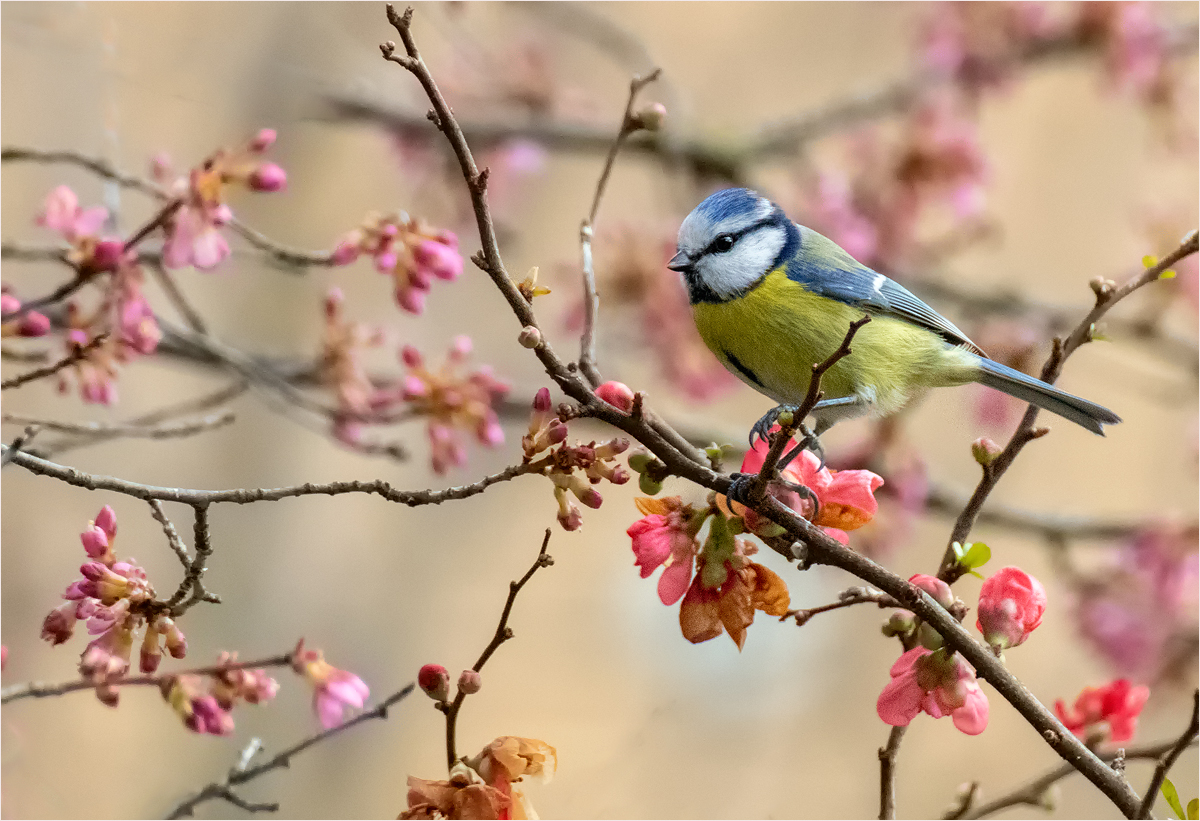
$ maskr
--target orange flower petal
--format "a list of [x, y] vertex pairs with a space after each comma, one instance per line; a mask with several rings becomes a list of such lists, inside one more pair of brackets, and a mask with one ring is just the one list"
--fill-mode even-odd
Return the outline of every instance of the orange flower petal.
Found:
[[749, 568], [754, 572], [754, 582], [751, 594], [751, 601], [754, 608], [772, 616], [782, 616], [787, 613], [790, 606], [790, 594], [786, 584], [780, 576], [764, 566], [754, 563], [750, 563]]
[[678, 509], [682, 506], [682, 500], [680, 496], [662, 498], [644, 497], [638, 497], [634, 500], [636, 508], [644, 515], [666, 515], [673, 510]]
[[751, 575], [743, 570], [731, 575], [730, 579], [723, 587], [717, 605], [717, 610], [723, 625], [740, 650], [744, 647], [746, 630], [754, 618], [754, 607], [752, 603], [751, 588], [746, 582], [746, 576]]
[[693, 643], [703, 642], [719, 636], [724, 631], [717, 607], [717, 591], [704, 589], [700, 582], [700, 576], [696, 575], [681, 604], [679, 617], [682, 634], [689, 641]]

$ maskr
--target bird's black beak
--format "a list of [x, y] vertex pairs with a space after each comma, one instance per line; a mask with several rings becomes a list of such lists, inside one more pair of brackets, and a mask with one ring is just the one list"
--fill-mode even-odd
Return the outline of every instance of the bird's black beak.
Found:
[[692, 263], [684, 251], [679, 251], [667, 262], [667, 267], [671, 270], [682, 273], [688, 271], [691, 267]]

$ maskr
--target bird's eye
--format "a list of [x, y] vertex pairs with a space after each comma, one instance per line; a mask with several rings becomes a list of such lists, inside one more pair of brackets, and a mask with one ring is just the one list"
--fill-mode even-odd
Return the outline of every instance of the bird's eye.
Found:
[[736, 240], [732, 235], [727, 234], [723, 234], [714, 239], [713, 246], [714, 251], [721, 253], [730, 251], [734, 247]]

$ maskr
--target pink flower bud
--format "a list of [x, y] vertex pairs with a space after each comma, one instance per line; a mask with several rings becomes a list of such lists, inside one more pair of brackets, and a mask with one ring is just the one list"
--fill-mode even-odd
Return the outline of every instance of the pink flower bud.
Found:
[[7, 314], [13, 313], [20, 309], [21, 305], [21, 301], [11, 294], [5, 292], [0, 294], [0, 313]]
[[165, 643], [168, 651], [173, 658], [178, 659], [183, 659], [186, 655], [188, 646], [186, 638], [184, 634], [173, 621], [167, 619], [163, 620], [170, 622], [165, 632]]
[[426, 269], [434, 275], [443, 280], [452, 281], [458, 278], [463, 273], [463, 259], [456, 249], [437, 241], [426, 240], [417, 245], [413, 250], [414, 258], [418, 266]]
[[161, 661], [160, 634], [152, 629], [147, 629], [139, 652], [139, 668], [142, 673], [151, 674], [155, 673]]
[[115, 271], [125, 255], [123, 240], [115, 239], [104, 239], [97, 243], [92, 254], [92, 266], [98, 271]]
[[498, 446], [504, 442], [504, 433], [497, 416], [494, 411], [489, 410], [487, 416], [478, 423], [477, 430], [477, 437], [482, 444], [492, 447]]
[[278, 164], [268, 162], [260, 165], [253, 170], [247, 179], [247, 183], [252, 190], [263, 192], [277, 192], [287, 187], [287, 174]]
[[412, 345], [405, 345], [401, 350], [401, 360], [403, 364], [410, 368], [420, 368], [423, 364], [423, 358], [419, 351]]
[[346, 241], [338, 243], [330, 258], [332, 264], [336, 266], [346, 265], [355, 261], [359, 257], [360, 250], [357, 244]]
[[449, 352], [448, 357], [452, 362], [460, 363], [470, 356], [473, 349], [473, 344], [471, 338], [465, 335], [459, 335], [454, 338]]
[[533, 404], [533, 411], [540, 413], [544, 413], [549, 411], [551, 407], [551, 401], [549, 389], [544, 387], [539, 389], [535, 396]]
[[[233, 213], [227, 204], [222, 203], [213, 209], [211, 216], [211, 223], [215, 226], [224, 226], [233, 219]], [[214, 267], [220, 260], [218, 259], [210, 265], [201, 265], [197, 264], [197, 267], [202, 267], [207, 268]], [[227, 254], [219, 254], [220, 258], [224, 258]]]
[[590, 508], [595, 509], [600, 507], [603, 500], [601, 494], [593, 488], [573, 488], [573, 491], [582, 503]]
[[425, 381], [415, 375], [408, 375], [403, 382], [402, 395], [406, 401], [412, 401], [425, 398], [429, 395], [429, 387]]
[[279, 165], [272, 163], [263, 163], [252, 172], [248, 180], [250, 186], [253, 190], [263, 192], [275, 192], [286, 188], [287, 177], [286, 173]]
[[634, 394], [632, 390], [623, 383], [615, 381], [609, 381], [598, 387], [595, 392], [599, 398], [625, 413], [629, 413], [633, 406]]
[[547, 436], [551, 445], [558, 444], [566, 440], [569, 431], [567, 425], [557, 418], [552, 418], [547, 427]]
[[28, 337], [40, 337], [49, 333], [51, 326], [50, 320], [44, 315], [35, 311], [31, 311], [22, 316], [18, 329], [19, 336]]
[[449, 697], [449, 678], [447, 669], [441, 665], [431, 664], [425, 664], [418, 673], [418, 686], [435, 701], [447, 701]]
[[74, 602], [68, 602], [52, 610], [46, 617], [43, 623], [41, 635], [42, 639], [48, 641], [53, 645], [58, 645], [68, 640], [72, 634], [76, 620], [76, 611], [77, 607]]
[[1036, 579], [1018, 568], [1009, 566], [1002, 569], [985, 581], [981, 588], [978, 609], [977, 627], [990, 645], [1001, 650], [1022, 644], [1040, 623], [1046, 607], [1047, 600], [1044, 588]]
[[105, 505], [97, 515], [93, 523], [94, 527], [101, 529], [107, 536], [110, 540], [115, 537], [117, 530], [117, 524], [114, 510], [109, 505]]
[[464, 694], [469, 695], [477, 693], [481, 687], [481, 677], [479, 673], [473, 669], [463, 670], [460, 675], [457, 685], [459, 691]]
[[405, 289], [397, 289], [395, 295], [397, 303], [402, 309], [416, 315], [423, 313], [425, 306], [427, 292], [416, 288], [409, 288]]
[[251, 142], [249, 147], [251, 151], [262, 152], [274, 144], [277, 138], [277, 132], [273, 129], [265, 128], [260, 130]]
[[398, 258], [395, 252], [389, 250], [378, 253], [374, 256], [374, 264], [377, 270], [382, 273], [391, 273], [396, 267]]
[[926, 592], [939, 604], [944, 608], [949, 608], [953, 603], [955, 598], [951, 589], [947, 583], [935, 577], [924, 574], [916, 574], [909, 579], [910, 583]]

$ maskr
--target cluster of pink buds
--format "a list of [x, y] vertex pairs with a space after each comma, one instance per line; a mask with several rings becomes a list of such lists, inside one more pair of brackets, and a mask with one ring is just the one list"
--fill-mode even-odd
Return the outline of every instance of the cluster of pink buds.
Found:
[[264, 128], [245, 145], [237, 149], [220, 149], [187, 175], [173, 179], [169, 159], [160, 155], [152, 164], [153, 175], [181, 204], [167, 222], [167, 238], [163, 248], [163, 264], [170, 269], [191, 266], [205, 270], [214, 268], [230, 255], [230, 245], [219, 230], [233, 219], [233, 213], [225, 201], [227, 186], [242, 185], [259, 192], [275, 192], [286, 188], [287, 175], [279, 165], [264, 160], [263, 156], [276, 140], [276, 131]]
[[393, 276], [395, 299], [401, 308], [416, 315], [422, 312], [434, 278], [450, 281], [457, 279], [463, 273], [463, 261], [458, 249], [457, 237], [450, 231], [433, 229], [420, 220], [401, 213], [386, 215], [370, 214], [362, 226], [342, 237], [332, 255], [334, 265], [349, 265], [362, 254], [372, 256], [377, 271]]
[[206, 676], [190, 673], [164, 677], [159, 685], [162, 696], [181, 718], [188, 729], [199, 734], [228, 735], [235, 729], [231, 712], [237, 703], [261, 704], [272, 700], [278, 691], [278, 683], [262, 669], [254, 670], [227, 666], [237, 663], [236, 653], [221, 652], [218, 661], [219, 670]]
[[161, 656], [163, 643], [174, 658], [183, 658], [187, 649], [186, 638], [162, 608], [152, 608], [154, 592], [143, 569], [131, 561], [117, 561], [113, 549], [117, 526], [113, 508], [105, 506], [80, 537], [88, 559], [80, 568], [82, 578], [69, 585], [63, 595], [66, 603], [52, 610], [43, 621], [42, 637], [55, 646], [71, 638], [76, 621], [85, 620], [89, 634], [96, 636], [81, 654], [80, 671], [82, 676], [97, 685], [97, 695], [105, 704], [116, 705], [118, 697], [117, 690], [108, 683], [127, 674], [136, 631], [145, 626], [139, 661], [139, 669], [146, 674], [156, 672]]
[[466, 464], [466, 450], [459, 434], [460, 430], [470, 432], [483, 446], [496, 447], [504, 442], [504, 433], [492, 404], [507, 395], [511, 385], [496, 377], [490, 366], [485, 365], [465, 375], [459, 371], [472, 353], [472, 342], [468, 336], [459, 336], [453, 340], [444, 365], [436, 371], [429, 368], [420, 352], [408, 344], [402, 348], [400, 357], [408, 372], [397, 395], [414, 414], [428, 418], [428, 435], [430, 440], [432, 467], [437, 474], [444, 474], [452, 467]]
[[20, 313], [22, 302], [5, 287], [0, 296], [0, 314], [11, 319], [6, 319], [0, 327], [0, 334], [5, 338], [14, 336], [27, 337], [40, 337], [50, 332], [51, 322], [45, 315], [33, 310]]
[[629, 448], [629, 440], [617, 438], [604, 442], [566, 444], [567, 426], [552, 410], [549, 389], [541, 388], [535, 396], [529, 429], [522, 441], [525, 461], [529, 461], [544, 451], [548, 451], [539, 463], [544, 465], [541, 470], [552, 481], [559, 510], [557, 517], [561, 526], [568, 531], [577, 530], [582, 526], [582, 513], [574, 499], [591, 508], [599, 508], [603, 500], [595, 486], [603, 480], [619, 485], [629, 481], [631, 474], [625, 466], [616, 462], [616, 457]]
[[108, 210], [100, 205], [85, 209], [80, 206], [78, 197], [70, 187], [62, 184], [50, 192], [36, 221], [38, 225], [60, 234], [71, 245], [66, 255], [67, 261], [83, 272], [93, 272], [114, 271], [126, 256], [123, 241], [113, 237], [100, 237], [99, 232], [108, 218]]
[[[418, 673], [418, 686], [432, 699], [440, 704], [444, 704], [450, 702], [450, 678], [447, 669], [443, 666], [435, 664], [425, 664]], [[481, 676], [475, 669], [468, 669], [461, 672], [457, 684], [458, 693], [462, 695], [471, 695], [477, 693], [481, 688]]]
[[338, 725], [342, 722], [345, 709], [362, 709], [370, 695], [369, 688], [357, 675], [334, 667], [325, 661], [321, 650], [306, 649], [301, 638], [292, 654], [292, 668], [298, 674], [306, 678], [314, 688], [314, 710], [321, 724], [328, 729]]

